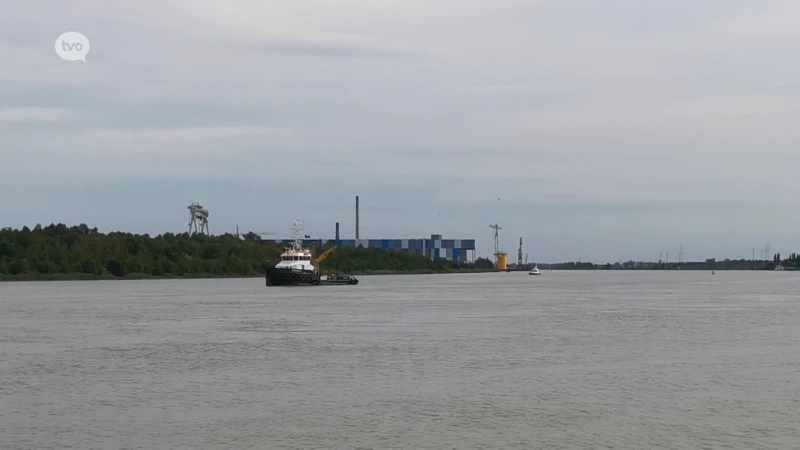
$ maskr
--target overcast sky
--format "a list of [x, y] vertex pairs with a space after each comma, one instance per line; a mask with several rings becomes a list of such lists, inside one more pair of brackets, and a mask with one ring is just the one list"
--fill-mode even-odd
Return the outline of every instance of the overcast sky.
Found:
[[[515, 258], [518, 239], [523, 236], [526, 252], [537, 261], [651, 259], [684, 243], [686, 259], [750, 256], [769, 240], [773, 251], [800, 251], [800, 3], [796, 0], [390, 0], [28, 1], [6, 2], [0, 24], [0, 226], [85, 222], [104, 231], [158, 232], [186, 230], [189, 203], [196, 201], [210, 209], [211, 232], [273, 231], [285, 237], [294, 218], [304, 219], [307, 233], [331, 238], [337, 220], [345, 238], [354, 237], [354, 195], [361, 196], [361, 238], [423, 237], [435, 233], [478, 240], [479, 255], [492, 253], [492, 222], [501, 224], [501, 246]], [[80, 31], [92, 42], [86, 63], [61, 60], [53, 49], [56, 38], [65, 31]]]

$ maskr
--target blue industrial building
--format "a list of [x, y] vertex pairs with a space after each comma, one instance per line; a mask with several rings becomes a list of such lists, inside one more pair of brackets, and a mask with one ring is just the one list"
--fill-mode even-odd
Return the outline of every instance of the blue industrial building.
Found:
[[[431, 239], [305, 239], [301, 240], [303, 246], [314, 244], [321, 246], [328, 244], [334, 244], [346, 247], [378, 248], [390, 251], [403, 251], [425, 255], [430, 258], [439, 258], [460, 263], [473, 262], [475, 258], [475, 239], [442, 239], [442, 235], [431, 235]], [[268, 240], [269, 242], [284, 243], [288, 244], [294, 241], [290, 239], [278, 240]]]

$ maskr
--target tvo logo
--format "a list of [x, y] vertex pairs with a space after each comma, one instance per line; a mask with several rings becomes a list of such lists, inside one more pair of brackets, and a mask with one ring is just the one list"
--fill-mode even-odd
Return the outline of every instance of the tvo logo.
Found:
[[55, 52], [63, 59], [69, 61], [81, 61], [86, 62], [86, 56], [91, 48], [88, 39], [81, 33], [72, 31], [64, 33], [57, 38], [55, 44]]

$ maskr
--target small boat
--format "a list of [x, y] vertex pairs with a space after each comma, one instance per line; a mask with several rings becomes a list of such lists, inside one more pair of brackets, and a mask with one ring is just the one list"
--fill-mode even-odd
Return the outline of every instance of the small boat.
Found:
[[354, 285], [358, 284], [358, 280], [356, 277], [336, 274], [326, 276], [322, 276], [320, 280], [322, 285]]
[[538, 268], [538, 264], [536, 264], [534, 268], [529, 271], [529, 275], [540, 275], [540, 271]]

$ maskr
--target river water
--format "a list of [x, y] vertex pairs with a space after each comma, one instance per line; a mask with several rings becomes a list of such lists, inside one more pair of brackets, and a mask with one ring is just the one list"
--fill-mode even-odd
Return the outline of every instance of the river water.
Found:
[[694, 272], [553, 272], [535, 277], [522, 273], [364, 277], [358, 286], [306, 287], [265, 287], [262, 279], [0, 283], [0, 449], [17, 449], [573, 449], [800, 449], [800, 273]]

